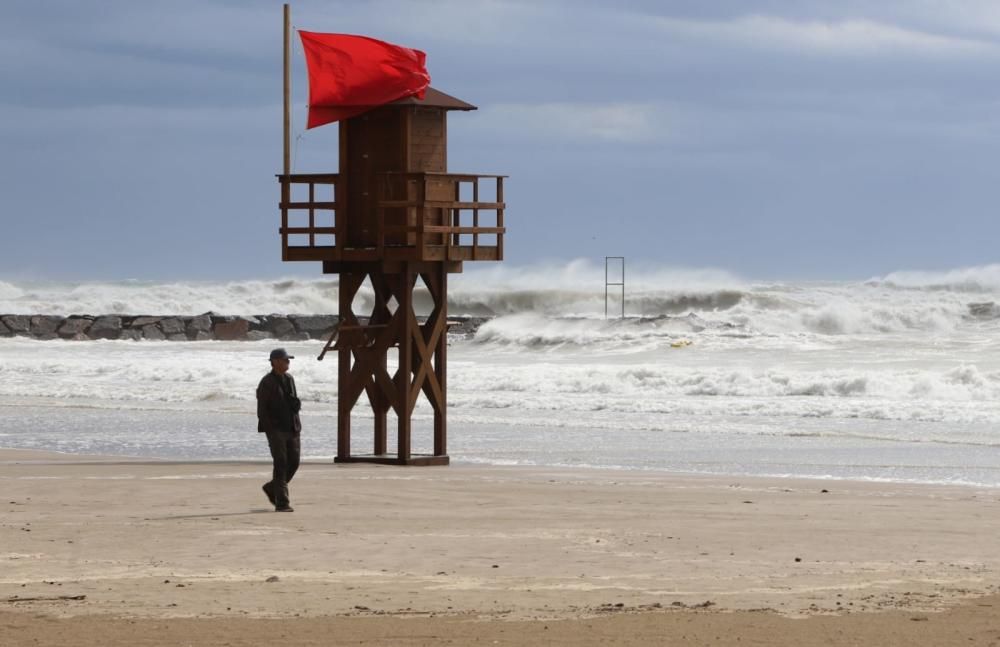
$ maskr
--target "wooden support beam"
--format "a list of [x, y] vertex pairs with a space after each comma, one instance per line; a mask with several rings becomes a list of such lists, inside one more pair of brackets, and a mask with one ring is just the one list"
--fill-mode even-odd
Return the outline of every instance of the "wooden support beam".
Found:
[[[366, 272], [348, 272], [341, 275], [341, 319], [337, 347], [341, 363], [338, 393], [338, 447], [337, 462], [379, 462], [404, 465], [417, 464], [447, 464], [446, 445], [446, 395], [444, 387], [447, 334], [447, 306], [446, 281], [449, 267], [443, 263], [421, 263], [412, 265], [402, 264], [400, 272], [385, 272], [381, 266], [371, 265]], [[363, 392], [374, 415], [373, 456], [357, 457], [350, 454], [351, 440], [350, 413]], [[434, 455], [418, 456], [412, 454], [412, 414], [422, 391], [434, 410]], [[370, 280], [374, 295], [374, 303], [367, 323], [361, 324], [351, 307], [366, 277]], [[432, 312], [421, 326], [413, 306], [413, 294], [418, 276], [424, 282], [433, 302]], [[397, 415], [396, 456], [390, 454], [387, 440], [387, 414], [391, 407]], [[399, 358], [397, 369], [392, 376], [388, 371], [388, 354], [392, 348], [398, 348]], [[389, 304], [394, 299], [398, 305], [395, 311], [390, 311]]]
[[[280, 230], [282, 234], [307, 234], [311, 235], [316, 234], [335, 234], [335, 227], [320, 227], [310, 226], [308, 227], [285, 227]], [[309, 248], [315, 247], [315, 243], [311, 241]]]
[[280, 181], [287, 182], [294, 184], [304, 184], [308, 183], [323, 184], [335, 184], [338, 180], [340, 175], [336, 173], [294, 173], [296, 174], [282, 175], [277, 176]]
[[505, 228], [501, 227], [485, 227], [473, 226], [469, 227], [453, 226], [443, 226], [429, 225], [424, 227], [424, 231], [428, 233], [443, 233], [466, 234], [500, 234], [505, 233]]
[[434, 372], [441, 395], [434, 412], [434, 447], [433, 452], [435, 456], [447, 456], [447, 321], [448, 315], [447, 292], [448, 273], [441, 267], [437, 275], [437, 296], [435, 300], [437, 311], [437, 316], [443, 327], [443, 331], [438, 336], [435, 350], [434, 365]]
[[[308, 202], [286, 200], [283, 198], [279, 206], [281, 209], [312, 210], [336, 210], [339, 204], [335, 201], [313, 201], [312, 198]], [[283, 189], [287, 189], [288, 185], [283, 185]]]
[[481, 210], [495, 210], [504, 208], [504, 204], [500, 202], [473, 202], [453, 201], [431, 200], [420, 201], [400, 200], [387, 200], [380, 202], [381, 206], [393, 208], [417, 207], [440, 208], [466, 210], [480, 209]]
[[408, 397], [412, 380], [413, 360], [413, 339], [414, 331], [411, 323], [416, 320], [407, 315], [412, 314], [415, 276], [412, 270], [408, 268], [397, 279], [398, 290], [394, 290], [399, 309], [393, 319], [401, 322], [399, 341], [399, 365], [396, 375], [397, 398], [399, 402], [398, 415], [398, 446], [397, 455], [400, 460], [409, 460], [411, 451], [412, 413], [413, 408]]
[[[341, 346], [338, 350], [338, 412], [337, 435], [338, 440], [337, 459], [345, 459], [351, 456], [351, 411], [353, 407], [353, 402], [350, 398], [353, 351], [349, 348]], [[357, 320], [352, 311], [352, 305], [355, 295], [363, 280], [363, 275], [355, 273], [345, 273], [340, 275], [339, 294], [339, 312], [340, 322], [350, 325], [357, 325]]]
[[[375, 368], [375, 373], [373, 377], [374, 397], [370, 397], [374, 416], [373, 431], [373, 446], [375, 455], [383, 455], [387, 453], [387, 414], [391, 406], [391, 399], [387, 396], [385, 388], [387, 383], [391, 386], [387, 368], [387, 349], [379, 354]], [[388, 284], [381, 273], [368, 273], [373, 288], [374, 296], [374, 303], [371, 315], [369, 319], [370, 324], [387, 326], [392, 316], [388, 309], [387, 303], [391, 295]]]

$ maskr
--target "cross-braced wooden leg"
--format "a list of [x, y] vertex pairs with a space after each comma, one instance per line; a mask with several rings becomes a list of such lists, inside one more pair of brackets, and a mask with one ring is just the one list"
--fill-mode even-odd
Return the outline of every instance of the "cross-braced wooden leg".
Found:
[[415, 317], [413, 310], [413, 288], [415, 281], [415, 273], [407, 266], [396, 281], [398, 288], [395, 292], [398, 308], [394, 318], [398, 320], [401, 328], [399, 338], [399, 365], [395, 377], [397, 401], [396, 406], [398, 421], [397, 456], [400, 461], [408, 461], [411, 455], [412, 409], [410, 394], [413, 376], [413, 344]]
[[[365, 393], [374, 413], [374, 454], [387, 461], [408, 464], [415, 462], [427, 464], [428, 457], [412, 458], [412, 416], [419, 394], [423, 391], [434, 410], [434, 456], [444, 460], [432, 464], [447, 464], [446, 443], [446, 402], [444, 389], [447, 318], [446, 286], [447, 274], [445, 270], [425, 270], [418, 273], [431, 295], [434, 307], [425, 324], [419, 325], [414, 308], [413, 293], [418, 274], [412, 266], [404, 265], [402, 271], [389, 274], [377, 270], [341, 275], [341, 336], [338, 342], [340, 384], [338, 390], [338, 460], [350, 461], [350, 414], [361, 394]], [[366, 277], [370, 278], [374, 293], [374, 304], [368, 325], [360, 327], [351, 307], [358, 290]], [[387, 413], [391, 407], [397, 415], [397, 454], [394, 459], [387, 456]], [[387, 358], [390, 348], [398, 348], [399, 360], [395, 375], [389, 376]], [[394, 298], [398, 306], [391, 312], [388, 305]]]
[[434, 456], [446, 456], [446, 396], [442, 380], [446, 377], [444, 370], [446, 357], [447, 329], [446, 272], [440, 272], [423, 272], [421, 276], [430, 294], [434, 307], [424, 326], [417, 326], [413, 315], [414, 333], [414, 380], [411, 389], [410, 405], [414, 405], [421, 390], [434, 410]]
[[440, 391], [440, 398], [434, 408], [434, 456], [447, 456], [447, 345], [447, 320], [448, 314], [447, 305], [447, 272], [442, 268], [440, 272], [440, 284], [435, 300], [438, 312], [439, 325], [443, 330], [439, 333], [434, 358], [434, 372]]
[[[378, 385], [378, 373], [387, 374], [387, 355], [388, 347], [378, 355], [376, 362], [376, 373], [371, 382], [372, 388], [369, 392], [369, 399], [374, 413], [374, 439], [373, 443], [375, 455], [385, 455], [387, 451], [387, 415], [390, 405], [384, 390]], [[374, 305], [370, 320], [370, 324], [389, 325], [392, 315], [388, 309], [388, 302], [392, 295], [383, 273], [371, 272], [370, 277], [374, 294]]]
[[[351, 411], [353, 407], [354, 399], [349, 396], [352, 389], [351, 377], [352, 373], [352, 362], [353, 350], [348, 347], [339, 347], [338, 352], [338, 416], [337, 433], [338, 443], [337, 456], [341, 459], [345, 459], [351, 456], [350, 438], [351, 434]], [[340, 325], [357, 326], [357, 320], [353, 313], [352, 304], [355, 296], [364, 278], [364, 274], [352, 273], [343, 273], [340, 278], [339, 293], [339, 311]]]

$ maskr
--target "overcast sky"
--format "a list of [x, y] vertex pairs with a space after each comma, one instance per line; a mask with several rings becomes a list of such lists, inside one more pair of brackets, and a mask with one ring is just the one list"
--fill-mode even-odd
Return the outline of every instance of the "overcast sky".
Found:
[[[515, 265], [616, 255], [668, 266], [723, 269], [748, 278], [864, 278], [904, 269], [938, 270], [1000, 261], [1000, 3], [996, 0], [770, 0], [337, 2], [320, 0], [293, 2], [293, 25], [306, 30], [365, 34], [426, 51], [433, 86], [480, 107], [476, 112], [449, 115], [449, 170], [508, 174], [506, 259]], [[281, 168], [281, 2], [243, 0], [95, 1], [4, 0], [0, 7], [0, 279], [228, 279], [320, 274], [319, 264], [281, 264], [275, 175]], [[295, 43], [295, 171], [336, 171], [336, 125], [304, 132], [306, 91], [301, 47]]]

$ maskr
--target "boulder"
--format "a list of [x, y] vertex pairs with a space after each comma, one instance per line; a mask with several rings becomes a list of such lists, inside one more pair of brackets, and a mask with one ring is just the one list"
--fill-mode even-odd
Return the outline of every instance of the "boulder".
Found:
[[151, 324], [142, 328], [142, 337], [147, 340], [158, 341], [165, 340], [166, 337], [156, 324]]
[[126, 328], [128, 329], [123, 329], [119, 339], [126, 340], [137, 341], [143, 339], [143, 333], [141, 329], [135, 328]]
[[120, 316], [112, 315], [98, 317], [88, 331], [88, 336], [92, 339], [117, 339], [121, 335], [122, 329], [122, 321]]
[[140, 316], [134, 318], [129, 324], [130, 327], [141, 329], [149, 325], [159, 323], [164, 317], [148, 316]]
[[0, 319], [0, 337], [8, 337], [14, 334]]
[[277, 317], [270, 317], [267, 322], [269, 331], [276, 337], [280, 339], [289, 339], [297, 333], [294, 326], [287, 317]]
[[194, 335], [189, 338], [195, 341], [200, 341], [213, 340], [215, 335], [211, 332], [196, 331]]
[[64, 321], [58, 330], [59, 337], [76, 339], [78, 335], [86, 333], [93, 323], [93, 318], [89, 317], [83, 317], [71, 316]]
[[448, 333], [452, 335], [462, 335], [466, 337], [473, 337], [483, 323], [490, 319], [482, 317], [448, 317]]
[[260, 328], [261, 326], [261, 320], [255, 315], [236, 316], [232, 315], [221, 315], [210, 312], [211, 313], [205, 313], [210, 315], [214, 325], [231, 322], [235, 320], [245, 320], [251, 329]]
[[185, 324], [183, 320], [177, 317], [163, 318], [159, 323], [159, 326], [161, 330], [168, 338], [173, 335], [181, 334], [185, 334]]
[[23, 315], [5, 315], [0, 320], [8, 328], [12, 334], [19, 335], [29, 334], [30, 328], [30, 317]]
[[176, 333], [167, 336], [167, 341], [188, 341], [188, 336], [183, 333]]
[[264, 330], [251, 330], [246, 337], [247, 341], [261, 341], [267, 339], [272, 339], [273, 337], [272, 333], [268, 331]]
[[467, 322], [465, 321], [454, 319], [447, 319], [447, 326], [446, 330], [449, 335], [470, 335], [470, 332], [467, 326]]
[[58, 336], [57, 331], [62, 324], [64, 318], [55, 316], [37, 315], [30, 318], [30, 334], [37, 339], [54, 339]]
[[262, 330], [266, 331], [270, 330], [269, 323], [270, 316], [265, 315], [258, 315], [260, 314], [247, 317], [250, 322], [250, 332]]
[[207, 314], [203, 314], [192, 318], [187, 324], [186, 330], [190, 339], [198, 339], [199, 333], [204, 334], [209, 334], [208, 340], [212, 338], [210, 334], [212, 331], [213, 325], [211, 315]]
[[231, 321], [217, 323], [214, 328], [214, 335], [217, 340], [230, 341], [245, 340], [249, 331], [249, 321], [242, 318], [238, 318]]
[[483, 317], [470, 317], [464, 322], [463, 326], [469, 335], [474, 335], [483, 324], [490, 320], [489, 318]]
[[312, 338], [319, 338], [328, 336], [336, 326], [338, 322], [338, 317], [331, 315], [316, 315], [314, 316], [292, 316], [288, 318], [294, 326], [297, 332], [306, 333]]

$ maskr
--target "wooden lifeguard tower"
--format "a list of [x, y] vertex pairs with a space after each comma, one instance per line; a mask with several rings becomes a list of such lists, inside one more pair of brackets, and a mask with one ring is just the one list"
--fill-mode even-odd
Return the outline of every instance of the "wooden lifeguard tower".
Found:
[[[474, 106], [429, 87], [423, 99], [408, 97], [339, 122], [339, 172], [333, 173], [280, 175], [282, 260], [321, 262], [324, 274], [339, 274], [339, 327], [323, 349], [320, 359], [333, 347], [338, 359], [337, 462], [367, 462], [406, 465], [447, 465], [447, 275], [462, 271], [464, 261], [500, 261], [503, 257], [504, 217], [503, 176], [449, 173], [447, 162], [447, 113], [475, 110]], [[364, 393], [374, 413], [373, 454], [358, 455], [351, 452], [351, 411]], [[412, 412], [422, 392], [433, 409], [433, 453], [418, 455], [411, 451]], [[355, 312], [356, 296], [367, 278], [375, 297], [370, 313]], [[431, 309], [425, 320], [414, 309], [414, 291], [421, 282], [430, 295]], [[388, 413], [394, 412], [398, 430], [394, 455], [387, 442]]]

